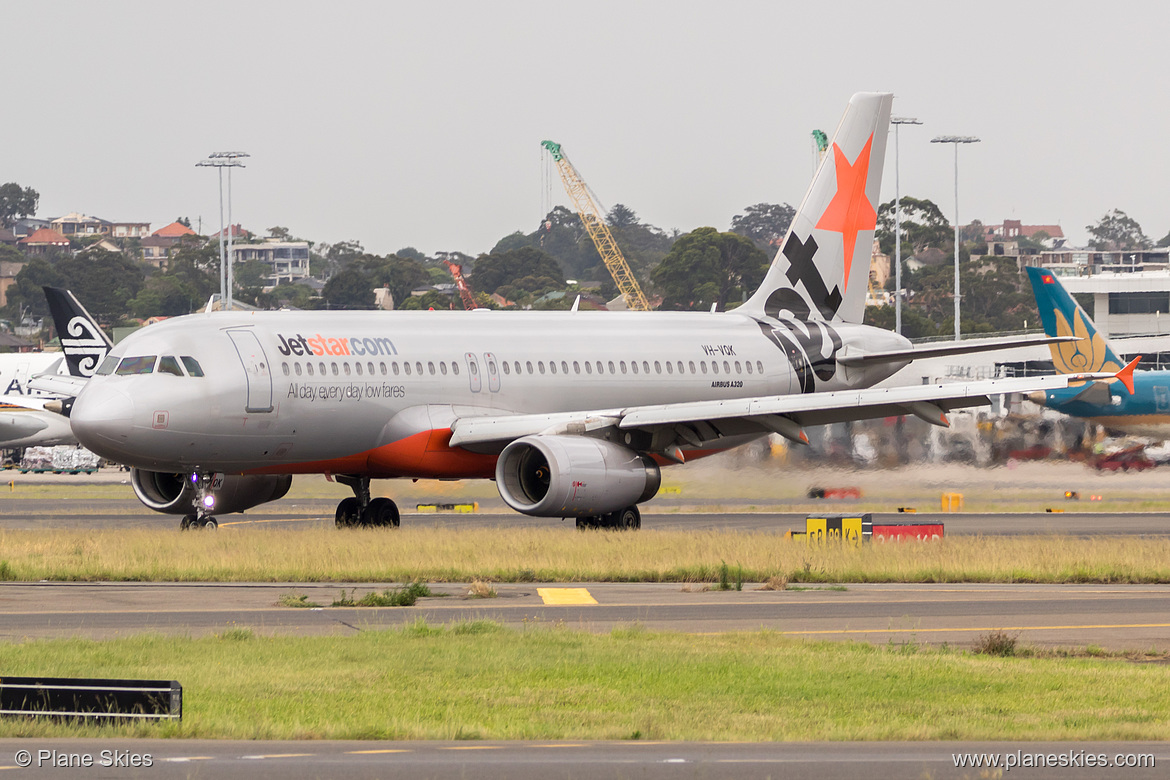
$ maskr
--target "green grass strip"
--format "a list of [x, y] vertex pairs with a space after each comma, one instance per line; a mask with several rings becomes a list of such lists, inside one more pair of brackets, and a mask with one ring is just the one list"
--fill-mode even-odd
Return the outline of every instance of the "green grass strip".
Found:
[[203, 639], [139, 636], [109, 641], [59, 640], [0, 645], [0, 664], [5, 674], [178, 679], [184, 686], [183, 722], [106, 727], [56, 724], [12, 718], [0, 719], [0, 737], [118, 735], [250, 739], [444, 739], [881, 740], [1162, 740], [1170, 738], [1170, 678], [1164, 666], [1110, 658], [994, 657], [956, 650], [794, 640], [772, 632], [695, 635], [647, 632], [635, 626], [600, 635], [551, 626], [512, 630], [482, 621], [437, 628], [420, 622], [406, 628], [340, 637], [263, 637], [241, 626]]
[[855, 548], [830, 545], [816, 547], [775, 534], [705, 531], [578, 532], [567, 528], [517, 529], [402, 528], [398, 529], [283, 529], [222, 528], [219, 532], [181, 533], [174, 530], [105, 530], [0, 531], [0, 580], [39, 581], [472, 582], [726, 582], [729, 586], [784, 576], [790, 583], [907, 582], [1170, 583], [1170, 538], [1037, 536], [953, 537], [938, 541], [876, 544]]

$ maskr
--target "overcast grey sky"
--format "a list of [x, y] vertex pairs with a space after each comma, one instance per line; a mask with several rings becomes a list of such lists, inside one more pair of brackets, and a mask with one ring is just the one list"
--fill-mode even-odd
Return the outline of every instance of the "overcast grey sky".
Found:
[[[151, 221], [153, 230], [182, 215], [203, 220], [204, 233], [218, 228], [216, 173], [193, 165], [211, 151], [241, 148], [253, 156], [234, 176], [234, 218], [256, 232], [278, 224], [311, 241], [357, 240], [378, 255], [410, 245], [424, 251], [485, 252], [507, 232], [534, 230], [541, 217], [541, 139], [558, 140], [606, 207], [621, 201], [652, 225], [686, 231], [707, 224], [723, 229], [750, 203], [801, 201], [812, 172], [811, 129], [833, 130], [853, 91], [893, 90], [894, 114], [918, 117], [924, 126], [902, 128], [902, 192], [934, 200], [953, 216], [953, 148], [928, 141], [939, 134], [979, 135], [983, 143], [960, 149], [960, 221], [1060, 223], [1074, 244], [1086, 241], [1085, 226], [1115, 207], [1128, 212], [1156, 240], [1170, 229], [1163, 191], [1170, 169], [1166, 95], [1168, 6], [1162, 3], [666, 2], [78, 2], [8, 0], [4, 3], [7, 118], [0, 154], [0, 178], [39, 190], [42, 218], [78, 211], [117, 221]], [[893, 143], [889, 144], [882, 199], [894, 198]], [[558, 182], [555, 201], [568, 203]]]

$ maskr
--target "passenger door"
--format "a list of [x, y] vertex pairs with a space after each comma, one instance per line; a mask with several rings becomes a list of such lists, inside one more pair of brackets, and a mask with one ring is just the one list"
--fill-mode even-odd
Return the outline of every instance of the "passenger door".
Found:
[[467, 366], [470, 385], [470, 389], [474, 393], [480, 392], [482, 388], [482, 381], [478, 363], [476, 357], [473, 353], [465, 353], [465, 358]]
[[493, 353], [485, 353], [484, 358], [487, 369], [489, 391], [494, 393], [500, 390], [500, 372], [498, 361]]
[[245, 412], [271, 412], [273, 408], [273, 392], [270, 368], [264, 351], [256, 335], [250, 330], [227, 330], [242, 363], [247, 381], [247, 397], [245, 407]]

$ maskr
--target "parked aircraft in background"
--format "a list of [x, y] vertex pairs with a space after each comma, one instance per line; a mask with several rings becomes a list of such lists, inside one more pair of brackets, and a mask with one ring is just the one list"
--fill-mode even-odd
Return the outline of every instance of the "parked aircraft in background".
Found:
[[390, 498], [370, 496], [371, 478], [493, 478], [507, 505], [532, 516], [577, 518], [578, 526], [639, 527], [639, 505], [657, 493], [662, 466], [721, 451], [775, 432], [802, 443], [804, 426], [908, 413], [945, 426], [947, 410], [988, 403], [988, 395], [1067, 386], [1067, 376], [864, 390], [917, 358], [973, 351], [961, 343], [918, 349], [898, 334], [861, 324], [892, 95], [858, 93], [852, 100], [764, 282], [745, 304], [731, 312], [229, 312], [176, 317], [133, 334], [118, 345], [75, 399], [71, 420], [79, 441], [105, 458], [133, 466], [132, 483], [139, 498], [154, 510], [183, 515], [182, 527], [216, 525], [213, 514], [242, 511], [285, 495], [293, 474], [323, 473], [354, 489], [335, 510], [338, 525], [399, 525], [399, 512]]
[[[1132, 388], [1123, 388], [1118, 382], [1106, 379], [1060, 389], [1033, 392], [1027, 396], [1033, 402], [1072, 416], [1080, 417], [1117, 431], [1157, 438], [1170, 438], [1170, 370], [1134, 371]], [[1045, 333], [1049, 335], [1074, 335], [1080, 337], [1078, 341], [1050, 345], [1055, 370], [1062, 374], [1117, 371], [1123, 365], [1109, 342], [1100, 334], [1089, 316], [1051, 272], [1040, 268], [1026, 268], [1037, 303]]]
[[[77, 443], [68, 421], [58, 414], [45, 410], [45, 404], [60, 399], [60, 392], [34, 388], [34, 377], [54, 379], [60, 374], [62, 382], [71, 377], [84, 379], [92, 375], [113, 345], [69, 290], [45, 287], [45, 292], [62, 347], [61, 353], [24, 353], [0, 355], [0, 384], [4, 384], [4, 393], [0, 400], [0, 447], [5, 449], [31, 446], [46, 446]], [[56, 390], [64, 389], [70, 396], [76, 392], [76, 385], [63, 385]]]

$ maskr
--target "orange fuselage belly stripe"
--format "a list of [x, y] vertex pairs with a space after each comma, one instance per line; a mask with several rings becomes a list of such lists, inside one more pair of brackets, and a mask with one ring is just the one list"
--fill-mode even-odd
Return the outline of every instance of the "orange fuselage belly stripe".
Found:
[[452, 433], [450, 429], [435, 429], [421, 432], [373, 449], [340, 458], [264, 467], [244, 472], [250, 474], [305, 474], [316, 473], [339, 474], [360, 474], [378, 478], [410, 477], [415, 478], [489, 478], [494, 476], [497, 455], [474, 453], [461, 448], [448, 446]]
[[[249, 474], [359, 474], [377, 478], [405, 477], [427, 479], [444, 478], [467, 479], [494, 477], [497, 455], [471, 452], [462, 448], [448, 446], [453, 432], [448, 428], [424, 431], [373, 449], [339, 458], [264, 467], [243, 472]], [[689, 461], [724, 451], [723, 449], [685, 450], [685, 457]], [[674, 461], [656, 456], [651, 456], [662, 466], [674, 465]]]

